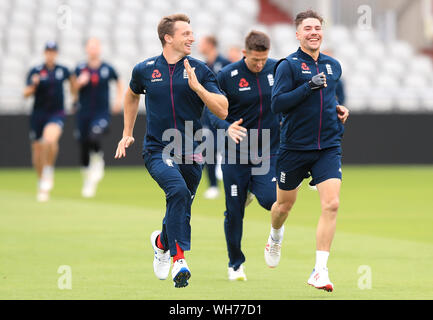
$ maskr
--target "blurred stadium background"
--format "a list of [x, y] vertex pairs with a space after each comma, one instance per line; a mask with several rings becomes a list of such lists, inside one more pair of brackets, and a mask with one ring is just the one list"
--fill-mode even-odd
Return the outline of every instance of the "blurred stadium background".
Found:
[[[244, 36], [252, 29], [264, 30], [272, 37], [271, 57], [279, 59], [296, 50], [298, 45], [293, 24], [294, 15], [301, 10], [312, 8], [322, 13], [325, 19], [325, 36], [322, 48], [333, 54], [342, 63], [347, 107], [351, 110], [351, 125], [347, 127], [344, 145], [346, 163], [433, 163], [433, 149], [423, 147], [433, 140], [433, 133], [428, 127], [433, 120], [433, 8], [432, 0], [365, 1], [319, 0], [298, 1], [270, 0], [205, 1], [201, 0], [90, 0], [0, 0], [0, 134], [12, 136], [14, 147], [0, 157], [0, 166], [31, 166], [27, 135], [28, 123], [26, 116], [32, 111], [32, 98], [25, 100], [22, 95], [27, 70], [43, 61], [43, 47], [47, 40], [57, 40], [60, 49], [59, 62], [72, 69], [85, 58], [84, 43], [90, 37], [97, 37], [103, 42], [103, 58], [115, 67], [126, 85], [129, 80], [133, 66], [147, 57], [160, 54], [161, 48], [156, 29], [157, 24], [162, 16], [175, 12], [186, 12], [191, 18], [197, 41], [204, 35], [213, 34], [219, 39], [220, 51], [225, 56], [232, 47], [242, 48]], [[72, 136], [74, 121], [71, 115], [66, 123], [59, 156], [58, 166], [78, 165], [76, 145]], [[112, 129], [105, 148], [106, 152], [112, 153], [121, 131], [122, 119], [118, 116], [113, 118]], [[67, 112], [71, 114], [72, 104], [69, 86], [65, 86]], [[136, 157], [116, 164], [140, 164], [140, 158]], [[137, 125], [136, 136], [141, 139], [146, 128]], [[140, 115], [145, 116], [144, 98], [140, 100]], [[0, 138], [0, 146], [4, 149], [8, 148], [6, 140]], [[193, 53], [195, 57], [202, 58], [195, 45]], [[107, 165], [117, 165], [108, 160]], [[135, 151], [139, 152], [138, 142]]]
[[352, 112], [433, 112], [433, 71], [431, 57], [425, 54], [431, 48], [433, 35], [432, 0], [370, 1], [331, 1], [239, 0], [235, 1], [167, 0], [0, 0], [0, 114], [28, 114], [31, 108], [31, 101], [24, 101], [22, 95], [25, 76], [31, 66], [41, 62], [44, 43], [48, 40], [57, 40], [60, 45], [60, 62], [71, 68], [85, 58], [83, 46], [86, 39], [92, 36], [100, 38], [104, 46], [104, 58], [115, 66], [125, 81], [129, 80], [132, 67], [144, 58], [159, 54], [161, 50], [155, 27], [162, 16], [174, 12], [184, 12], [190, 15], [197, 40], [204, 34], [214, 34], [219, 38], [221, 51], [224, 55], [231, 46], [242, 46], [244, 37], [252, 28], [266, 31], [272, 38], [272, 58], [283, 58], [298, 47], [292, 22], [294, 14], [303, 9], [311, 7], [322, 13], [326, 20], [324, 49], [332, 50], [335, 57], [341, 61], [347, 92], [347, 104]]

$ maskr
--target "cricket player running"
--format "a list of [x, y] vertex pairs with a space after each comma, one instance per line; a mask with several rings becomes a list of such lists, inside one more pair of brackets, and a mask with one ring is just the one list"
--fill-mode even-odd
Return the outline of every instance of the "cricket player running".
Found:
[[24, 91], [24, 97], [34, 96], [34, 103], [32, 113], [30, 119], [30, 138], [32, 141], [32, 162], [38, 176], [38, 182], [37, 201], [44, 202], [49, 200], [50, 192], [54, 185], [54, 166], [57, 158], [59, 147], [59, 140], [63, 130], [65, 114], [64, 107], [64, 91], [63, 87], [64, 81], [69, 80], [72, 88], [74, 81], [74, 77], [66, 67], [57, 64], [58, 48], [57, 43], [51, 41], [46, 43], [44, 54], [45, 56], [45, 63], [31, 69], [27, 77], [27, 85]]
[[[245, 256], [241, 249], [241, 243], [243, 231], [243, 221], [249, 190], [255, 195], [260, 205], [266, 210], [270, 210], [276, 199], [275, 187], [276, 183], [275, 175], [276, 157], [279, 145], [279, 134], [280, 128], [279, 117], [271, 112], [271, 91], [274, 84], [273, 73], [277, 60], [268, 59], [270, 47], [270, 39], [266, 34], [258, 31], [250, 31], [245, 40], [244, 58], [224, 68], [218, 75], [218, 80], [229, 101], [229, 112], [226, 120], [220, 120], [212, 115], [208, 116], [215, 128], [227, 130], [227, 134], [237, 145], [235, 164], [230, 162], [230, 151], [227, 143], [225, 150], [225, 160], [222, 166], [226, 205], [224, 228], [229, 259], [228, 268], [228, 280], [247, 280], [244, 268]], [[262, 141], [264, 131], [269, 130], [268, 140], [256, 146], [262, 150], [255, 150], [262, 155], [267, 152], [269, 158], [261, 159], [268, 162], [268, 171], [258, 174], [254, 174], [253, 169], [264, 163], [255, 163], [253, 159], [256, 153], [252, 148], [251, 139], [249, 149], [243, 150], [239, 146], [246, 136], [251, 137], [252, 129], [258, 133], [258, 141]], [[245, 151], [247, 152], [248, 163], [242, 163], [240, 159]]]
[[75, 91], [78, 95], [77, 126], [76, 134], [80, 144], [81, 154], [81, 162], [83, 178], [82, 196], [86, 198], [95, 197], [97, 186], [104, 175], [104, 159], [102, 149], [102, 141], [104, 136], [108, 130], [111, 116], [109, 98], [109, 85], [110, 81], [116, 81], [116, 93], [115, 102], [112, 109], [113, 113], [120, 113], [124, 87], [122, 82], [114, 68], [109, 64], [101, 60], [101, 44], [99, 40], [95, 38], [90, 38], [87, 42], [86, 49], [88, 60], [78, 65], [75, 71], [77, 78]]
[[345, 107], [338, 105], [335, 90], [342, 73], [340, 64], [334, 59], [319, 52], [323, 37], [322, 28], [323, 18], [314, 11], [308, 10], [297, 15], [295, 20], [296, 28], [296, 36], [300, 43], [298, 51], [281, 60], [276, 68], [275, 83], [272, 93], [272, 111], [283, 115], [279, 154], [277, 162], [277, 199], [271, 209], [271, 231], [265, 250], [265, 260], [269, 267], [275, 267], [279, 264], [285, 222], [298, 194], [298, 189], [303, 179], [311, 174], [312, 178], [311, 185], [317, 186], [322, 210], [316, 233], [316, 263], [307, 284], [331, 292], [334, 287], [328, 276], [327, 262], [335, 231], [342, 175], [341, 168], [341, 142], [344, 129], [343, 125], [347, 120], [349, 113]]
[[[134, 142], [133, 131], [139, 104], [140, 94], [145, 94], [146, 99], [147, 131], [144, 143], [143, 158], [147, 169], [152, 177], [164, 191], [166, 196], [166, 211], [162, 226], [162, 231], [154, 231], [151, 236], [151, 242], [154, 252], [154, 273], [160, 280], [167, 279], [170, 269], [170, 256], [173, 257], [172, 278], [176, 288], [187, 286], [191, 273], [184, 256], [184, 251], [190, 250], [191, 234], [191, 207], [202, 173], [201, 155], [188, 150], [185, 145], [190, 138], [187, 128], [187, 121], [193, 125], [193, 136], [201, 127], [200, 119], [205, 105], [222, 120], [227, 117], [228, 101], [220, 90], [215, 74], [203, 63], [189, 56], [194, 37], [189, 18], [181, 13], [163, 17], [158, 26], [158, 33], [163, 49], [162, 54], [137, 64], [133, 70], [131, 81], [124, 100], [124, 130], [114, 158], [125, 157], [127, 148]], [[167, 132], [175, 131], [174, 142], [167, 141]], [[182, 146], [173, 148], [167, 158], [166, 149], [173, 144]], [[194, 151], [199, 142], [193, 141]]]

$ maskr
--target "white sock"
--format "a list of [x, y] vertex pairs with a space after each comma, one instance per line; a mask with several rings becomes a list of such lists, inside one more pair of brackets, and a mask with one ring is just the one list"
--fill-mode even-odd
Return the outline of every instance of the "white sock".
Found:
[[275, 241], [281, 242], [283, 240], [284, 230], [284, 226], [283, 226], [279, 229], [274, 229], [271, 225], [271, 238]]
[[327, 263], [329, 255], [329, 252], [325, 251], [316, 251], [316, 260], [315, 269], [316, 271], [324, 269], [328, 268], [327, 267]]
[[44, 166], [42, 172], [42, 177], [47, 178], [52, 177], [54, 173], [54, 167], [52, 166]]

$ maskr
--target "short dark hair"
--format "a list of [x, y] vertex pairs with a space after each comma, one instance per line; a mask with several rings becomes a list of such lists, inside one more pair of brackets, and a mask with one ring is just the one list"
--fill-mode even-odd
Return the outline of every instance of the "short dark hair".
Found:
[[314, 18], [320, 21], [321, 25], [322, 24], [324, 20], [322, 16], [316, 12], [310, 9], [309, 10], [298, 13], [295, 19], [295, 25], [297, 29], [299, 25], [301, 25], [304, 20], [310, 18]]
[[217, 39], [216, 37], [212, 35], [207, 35], [209, 36], [205, 36], [204, 39], [206, 41], [214, 47], [217, 48], [219, 44]]
[[164, 38], [166, 34], [173, 36], [175, 31], [174, 28], [175, 22], [180, 21], [186, 22], [190, 25], [190, 20], [188, 16], [184, 14], [174, 14], [172, 15], [166, 16], [162, 18], [158, 25], [158, 35], [161, 42], [163, 46], [164, 46], [166, 42]]
[[264, 32], [253, 30], [247, 36], [245, 40], [245, 49], [248, 51], [259, 51], [261, 52], [266, 51], [270, 49], [270, 40], [269, 36], [264, 33]]

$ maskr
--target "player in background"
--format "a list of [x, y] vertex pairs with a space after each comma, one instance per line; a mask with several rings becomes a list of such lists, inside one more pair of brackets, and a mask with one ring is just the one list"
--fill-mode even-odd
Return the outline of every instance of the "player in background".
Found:
[[343, 125], [346, 121], [349, 113], [345, 107], [339, 105], [336, 99], [336, 85], [342, 74], [341, 67], [338, 61], [319, 52], [323, 37], [322, 26], [323, 18], [312, 10], [299, 13], [296, 17], [296, 36], [300, 43], [298, 51], [281, 60], [276, 68], [275, 83], [272, 93], [272, 111], [283, 115], [280, 146], [277, 164], [277, 200], [271, 208], [271, 230], [265, 250], [265, 260], [269, 267], [276, 267], [279, 263], [284, 230], [284, 223], [295, 202], [298, 192], [298, 187], [304, 178], [310, 174], [313, 178], [310, 184], [317, 186], [322, 210], [316, 233], [316, 261], [315, 266], [307, 283], [317, 288], [331, 291], [335, 288], [329, 278], [327, 264], [332, 241], [335, 233], [342, 175], [341, 168], [341, 142], [344, 129]]
[[[199, 51], [205, 58], [205, 62], [208, 67], [216, 74], [224, 67], [231, 63], [218, 53], [218, 42], [215, 36], [206, 36], [200, 39], [199, 47]], [[219, 192], [216, 173], [217, 167], [217, 156], [218, 152], [216, 143], [212, 145], [214, 145], [214, 158], [212, 163], [206, 163], [209, 181], [209, 188], [204, 192], [204, 197], [208, 199], [214, 199], [219, 196]], [[217, 135], [216, 130], [210, 123], [209, 117], [205, 111], [202, 117], [202, 123], [204, 130], [204, 135], [209, 137], [208, 130], [210, 130], [215, 138]]]
[[32, 162], [38, 177], [38, 183], [37, 200], [43, 202], [49, 200], [50, 192], [54, 185], [54, 168], [58, 153], [59, 147], [59, 140], [61, 136], [64, 124], [65, 113], [64, 106], [64, 81], [69, 80], [72, 87], [74, 79], [67, 68], [56, 63], [58, 55], [58, 47], [55, 42], [51, 41], [46, 43], [44, 52], [45, 58], [44, 63], [31, 69], [28, 74], [26, 82], [27, 86], [24, 90], [24, 97], [34, 96], [34, 101], [32, 113], [30, 119], [30, 138], [32, 142]]
[[107, 132], [110, 121], [110, 108], [109, 87], [110, 81], [116, 81], [116, 95], [114, 104], [112, 109], [113, 113], [120, 113], [122, 109], [122, 99], [124, 91], [124, 87], [121, 80], [112, 66], [101, 60], [101, 44], [99, 40], [95, 38], [90, 38], [86, 45], [87, 61], [78, 65], [75, 71], [77, 78], [75, 91], [78, 95], [78, 107], [76, 119], [77, 123], [77, 136], [80, 144], [81, 154], [81, 162], [83, 178], [82, 196], [87, 198], [94, 197], [96, 193], [97, 186], [104, 175], [104, 159], [102, 149], [102, 142], [104, 134]]
[[244, 268], [245, 256], [241, 249], [241, 243], [243, 231], [243, 220], [249, 192], [255, 195], [260, 205], [266, 210], [270, 210], [276, 199], [276, 180], [275, 176], [276, 156], [279, 145], [279, 133], [280, 129], [279, 116], [274, 114], [271, 110], [271, 91], [274, 84], [273, 72], [277, 61], [273, 59], [268, 59], [270, 48], [270, 38], [265, 34], [258, 31], [251, 31], [245, 39], [245, 48], [242, 52], [244, 56], [241, 60], [225, 67], [218, 75], [218, 81], [229, 101], [229, 112], [226, 120], [221, 120], [207, 112], [212, 123], [216, 128], [227, 130], [227, 134], [238, 146], [245, 136], [251, 137], [251, 130], [258, 130], [258, 140], [261, 141], [264, 130], [270, 130], [270, 140], [259, 146], [259, 154], [263, 154], [266, 147], [271, 159], [263, 159], [269, 162], [269, 170], [266, 174], [255, 175], [252, 169], [258, 166], [252, 159], [255, 155], [251, 148], [247, 151], [249, 160], [247, 164], [241, 163], [240, 158], [243, 151], [238, 147], [236, 151], [236, 163], [232, 165], [229, 159], [228, 143], [226, 143], [225, 160], [222, 166], [226, 203], [224, 227], [229, 260], [228, 267], [228, 280], [247, 280]]
[[242, 57], [242, 48], [236, 45], [231, 45], [233, 46], [230, 46], [227, 52], [227, 57], [229, 61], [233, 63], [239, 61]]
[[[145, 165], [151, 176], [165, 192], [166, 200], [166, 212], [162, 224], [162, 231], [154, 231], [150, 238], [154, 254], [153, 266], [156, 277], [162, 280], [167, 279], [170, 269], [170, 257], [173, 257], [172, 279], [176, 288], [187, 287], [191, 272], [185, 260], [184, 251], [190, 250], [191, 236], [191, 205], [201, 178], [202, 168], [202, 155], [194, 152], [199, 145], [198, 141], [193, 141], [193, 150], [188, 150], [186, 143], [202, 128], [200, 121], [205, 104], [216, 115], [222, 119], [227, 116], [228, 102], [220, 90], [216, 77], [210, 69], [202, 62], [189, 56], [193, 42], [195, 41], [189, 18], [182, 13], [163, 17], [158, 26], [158, 35], [163, 47], [161, 55], [147, 59], [134, 67], [131, 80], [124, 101], [124, 127], [123, 136], [118, 145], [115, 156], [118, 159], [126, 156], [126, 149], [134, 142], [133, 133], [141, 93], [146, 95], [146, 125], [147, 130], [143, 147], [143, 157]], [[192, 132], [188, 132], [187, 125], [192, 123]], [[165, 136], [171, 133], [173, 139]], [[174, 143], [174, 150], [168, 150]]]

